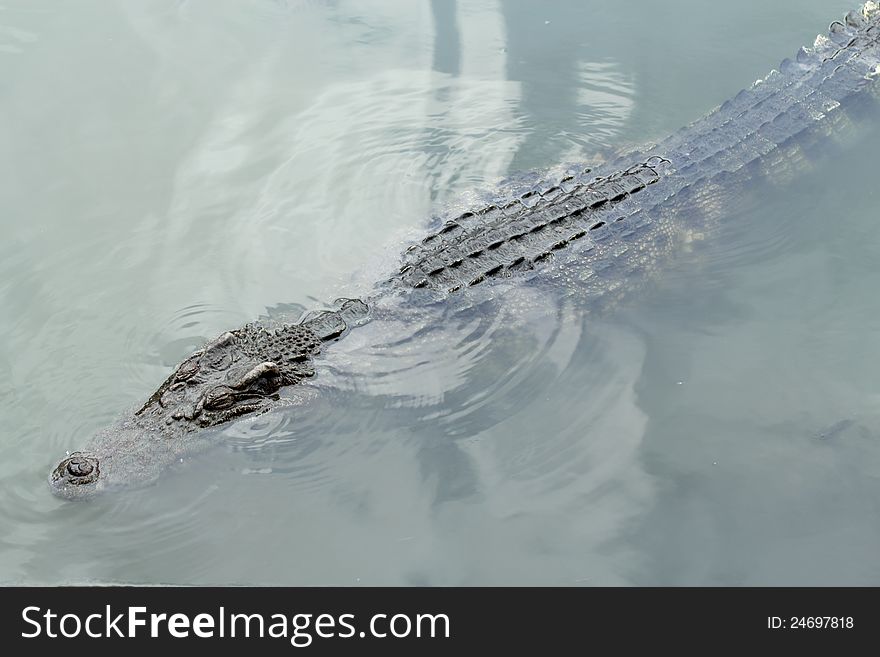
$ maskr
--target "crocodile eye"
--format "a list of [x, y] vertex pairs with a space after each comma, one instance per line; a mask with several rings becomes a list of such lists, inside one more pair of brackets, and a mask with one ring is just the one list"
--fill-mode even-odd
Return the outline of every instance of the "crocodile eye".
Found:
[[204, 401], [204, 408], [211, 410], [220, 410], [231, 407], [235, 400], [232, 390], [226, 387], [218, 386], [207, 392]]

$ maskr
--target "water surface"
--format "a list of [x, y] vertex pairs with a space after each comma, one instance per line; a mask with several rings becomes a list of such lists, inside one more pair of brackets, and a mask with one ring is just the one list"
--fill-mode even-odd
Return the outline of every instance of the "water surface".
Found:
[[838, 152], [735, 210], [711, 243], [694, 245], [613, 312], [591, 317], [569, 298], [529, 286], [510, 294], [503, 313], [472, 314], [396, 346], [373, 325], [353, 333], [322, 363], [308, 405], [229, 426], [216, 434], [217, 447], [178, 464], [156, 485], [75, 505], [52, 497], [44, 479], [57, 459], [152, 393], [178, 361], [214, 335], [260, 316], [286, 316], [364, 291], [394, 268], [405, 243], [420, 236], [430, 216], [517, 171], [595, 159], [677, 130], [763, 75], [852, 6], [837, 0], [706, 2], [444, 1], [76, 2], [8, 0], [0, 4], [0, 441], [0, 583], [71, 583], [726, 585], [880, 584], [880, 390], [873, 353], [880, 334], [876, 162], [880, 139], [868, 129], [839, 137]]

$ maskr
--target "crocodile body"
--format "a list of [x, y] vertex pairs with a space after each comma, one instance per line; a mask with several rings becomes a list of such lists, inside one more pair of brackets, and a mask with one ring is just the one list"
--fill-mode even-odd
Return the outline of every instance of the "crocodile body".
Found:
[[243, 416], [261, 413], [283, 403], [278, 391], [313, 376], [312, 364], [328, 344], [371, 319], [380, 305], [386, 314], [395, 304], [430, 305], [480, 289], [485, 296], [504, 293], [500, 281], [514, 282], [542, 276], [559, 279], [587, 295], [611, 298], [625, 290], [627, 279], [657, 268], [693, 232], [699, 233], [730, 212], [744, 186], [757, 177], [783, 177], [802, 153], [843, 127], [861, 106], [875, 102], [876, 78], [880, 69], [880, 5], [870, 2], [830, 26], [830, 31], [751, 87], [701, 119], [655, 145], [621, 156], [594, 168], [576, 167], [441, 223], [404, 253], [399, 272], [378, 284], [367, 298], [339, 300], [332, 309], [310, 314], [297, 323], [271, 326], [252, 324], [222, 335], [182, 362], [141, 408], [98, 436], [86, 450], [67, 456], [48, 476], [53, 490], [64, 497], [77, 497], [144, 478], [157, 470], [145, 464], [175, 459], [190, 434]]

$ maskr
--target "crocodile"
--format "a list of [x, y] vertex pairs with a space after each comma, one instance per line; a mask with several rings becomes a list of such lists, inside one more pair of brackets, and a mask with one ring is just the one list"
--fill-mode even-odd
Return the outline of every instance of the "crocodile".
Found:
[[880, 69], [880, 3], [868, 2], [830, 25], [827, 32], [751, 86], [665, 140], [610, 158], [596, 167], [573, 166], [555, 175], [534, 174], [491, 201], [443, 221], [439, 219], [401, 258], [399, 270], [375, 285], [363, 298], [338, 300], [328, 309], [312, 312], [293, 323], [254, 322], [221, 335], [181, 362], [140, 408], [96, 435], [86, 449], [68, 455], [48, 474], [51, 490], [64, 498], [90, 497], [95, 492], [150, 480], [184, 451], [195, 433], [286, 404], [281, 392], [315, 376], [314, 363], [331, 344], [379, 316], [413, 308], [426, 308], [479, 292], [485, 299], [504, 294], [510, 285], [544, 276], [589, 297], [604, 300], [619, 298], [627, 289], [626, 281], [657, 269], [692, 235], [705, 231], [736, 207], [744, 190], [755, 178], [784, 177], [809, 148], [820, 149], [867, 107], [875, 107]]

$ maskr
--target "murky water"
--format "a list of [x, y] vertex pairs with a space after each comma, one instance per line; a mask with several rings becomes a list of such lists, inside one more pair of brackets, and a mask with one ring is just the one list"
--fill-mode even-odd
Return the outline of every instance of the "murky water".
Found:
[[212, 336], [265, 314], [283, 316], [362, 292], [392, 269], [407, 240], [420, 236], [430, 214], [515, 171], [592, 158], [668, 134], [749, 85], [852, 6], [849, 1], [705, 2], [295, 1], [117, 3], [7, 0], [0, 5], [0, 439], [0, 583], [78, 582], [320, 584], [879, 584], [880, 580], [880, 387], [874, 355], [880, 334], [877, 134], [844, 135], [839, 153], [735, 210], [712, 241], [686, 252], [612, 313], [585, 316], [571, 298], [531, 285], [506, 293], [504, 312], [472, 313], [403, 343], [374, 323], [352, 333], [321, 362], [306, 404], [227, 427], [213, 436], [218, 447], [184, 460], [153, 486], [77, 504], [52, 497], [45, 477], [58, 458], [150, 394], [177, 362]]

